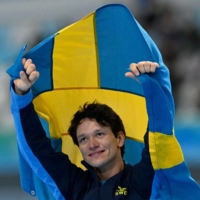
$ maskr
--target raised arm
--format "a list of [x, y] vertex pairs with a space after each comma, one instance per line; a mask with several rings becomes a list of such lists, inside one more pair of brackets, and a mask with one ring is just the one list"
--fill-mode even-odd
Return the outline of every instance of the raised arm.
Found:
[[[149, 120], [149, 124], [148, 143], [150, 156], [155, 175], [152, 190], [152, 194], [151, 199], [191, 199], [191, 193], [194, 199], [200, 199], [200, 188], [198, 184], [192, 179], [190, 173], [184, 160], [181, 148], [174, 134], [173, 127], [174, 119], [174, 115], [173, 98], [170, 91], [165, 90], [161, 82], [162, 77], [154, 78], [160, 74], [154, 76], [150, 74], [146, 74], [137, 77], [141, 83], [143, 88], [144, 94], [146, 101], [146, 106]], [[135, 77], [133, 75], [129, 74], [131, 77]], [[136, 70], [137, 72], [138, 66]]]
[[[71, 198], [70, 194], [71, 195], [75, 193], [78, 199], [80, 194], [76, 193], [79, 183], [84, 182], [82, 185], [86, 185], [87, 180], [86, 173], [82, 170], [78, 168], [69, 161], [68, 156], [60, 152], [56, 153], [53, 149], [50, 141], [46, 136], [46, 134], [34, 109], [32, 102], [32, 93], [30, 89], [31, 85], [39, 78], [39, 74], [36, 70], [35, 66], [31, 60], [23, 60], [25, 71], [20, 71], [20, 78], [14, 80], [14, 86], [12, 83], [11, 92], [11, 109], [13, 116], [16, 130], [18, 146], [21, 153], [24, 158], [38, 177], [45, 183], [53, 195], [58, 199], [64, 199]], [[79, 188], [79, 192], [83, 189]]]
[[[149, 147], [149, 129], [148, 127], [144, 137], [144, 147], [142, 153], [142, 158], [139, 163], [134, 166], [133, 169], [133, 184], [137, 185], [138, 188], [140, 188], [140, 193], [144, 198], [149, 199], [151, 195], [151, 191], [153, 183], [154, 175], [154, 171], [151, 160], [150, 156]], [[142, 74], [148, 73], [149, 74], [155, 73], [158, 67], [159, 67], [157, 63], [153, 62], [145, 61], [141, 61], [143, 62], [135, 63], [131, 63], [130, 67], [130, 71], [125, 74], [125, 76], [131, 78], [135, 79]]]

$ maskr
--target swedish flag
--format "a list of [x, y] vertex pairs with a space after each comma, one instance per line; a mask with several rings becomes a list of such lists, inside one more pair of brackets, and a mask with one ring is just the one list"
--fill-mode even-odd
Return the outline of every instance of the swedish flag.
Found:
[[[161, 54], [152, 40], [124, 5], [112, 4], [100, 8], [83, 19], [63, 29], [40, 43], [27, 53], [24, 57], [32, 59], [40, 74], [39, 80], [33, 85], [32, 89], [34, 96], [34, 106], [55, 148], [60, 148], [64, 153], [68, 154], [71, 161], [80, 167], [81, 156], [77, 147], [73, 145], [72, 140], [67, 131], [72, 116], [76, 111], [79, 106], [86, 102], [92, 102], [96, 100], [101, 103], [105, 103], [111, 107], [119, 114], [123, 121], [127, 134], [125, 155], [123, 159], [132, 164], [139, 162], [141, 150], [143, 146], [143, 137], [149, 122], [149, 143], [151, 159], [153, 167], [156, 173], [152, 190], [152, 199], [191, 199], [189, 194], [193, 194], [194, 199], [200, 199], [200, 189], [197, 183], [191, 178], [183, 157], [180, 146], [176, 140], [173, 131], [174, 106], [169, 78], [169, 72], [162, 60]], [[29, 193], [36, 190], [37, 196], [42, 199], [54, 199], [51, 193], [34, 174], [20, 153], [22, 187]], [[135, 63], [146, 60], [159, 63], [159, 68], [155, 74], [141, 76], [138, 81], [125, 78], [124, 73], [131, 62]], [[13, 77], [17, 77], [19, 70], [23, 68], [20, 64], [25, 47], [24, 47], [14, 65], [7, 72]], [[134, 148], [135, 155], [132, 154]]]

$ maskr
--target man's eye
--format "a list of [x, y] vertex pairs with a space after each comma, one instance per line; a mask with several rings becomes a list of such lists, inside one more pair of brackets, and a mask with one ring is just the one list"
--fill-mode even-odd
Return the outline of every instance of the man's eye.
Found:
[[87, 138], [81, 138], [79, 141], [79, 143], [83, 143], [86, 142]]
[[100, 133], [102, 132], [98, 133], [97, 132], [97, 137], [101, 137], [105, 134], [104, 133]]

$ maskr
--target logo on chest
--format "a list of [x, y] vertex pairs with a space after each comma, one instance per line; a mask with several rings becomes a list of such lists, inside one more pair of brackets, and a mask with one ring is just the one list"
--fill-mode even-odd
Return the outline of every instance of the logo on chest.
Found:
[[118, 188], [115, 193], [115, 196], [121, 195], [125, 195], [126, 197], [127, 193], [127, 188], [123, 188], [119, 186], [118, 187]]

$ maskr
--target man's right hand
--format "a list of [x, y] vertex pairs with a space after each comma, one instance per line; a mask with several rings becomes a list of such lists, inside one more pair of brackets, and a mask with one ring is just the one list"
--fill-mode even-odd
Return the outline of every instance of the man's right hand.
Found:
[[24, 57], [22, 60], [23, 67], [24, 65], [25, 73], [24, 71], [20, 71], [20, 78], [14, 80], [15, 87], [15, 91], [18, 95], [22, 95], [26, 93], [27, 93], [30, 88], [35, 82], [39, 77], [39, 73], [40, 72], [36, 71], [36, 66], [33, 64], [31, 59], [26, 60]]

